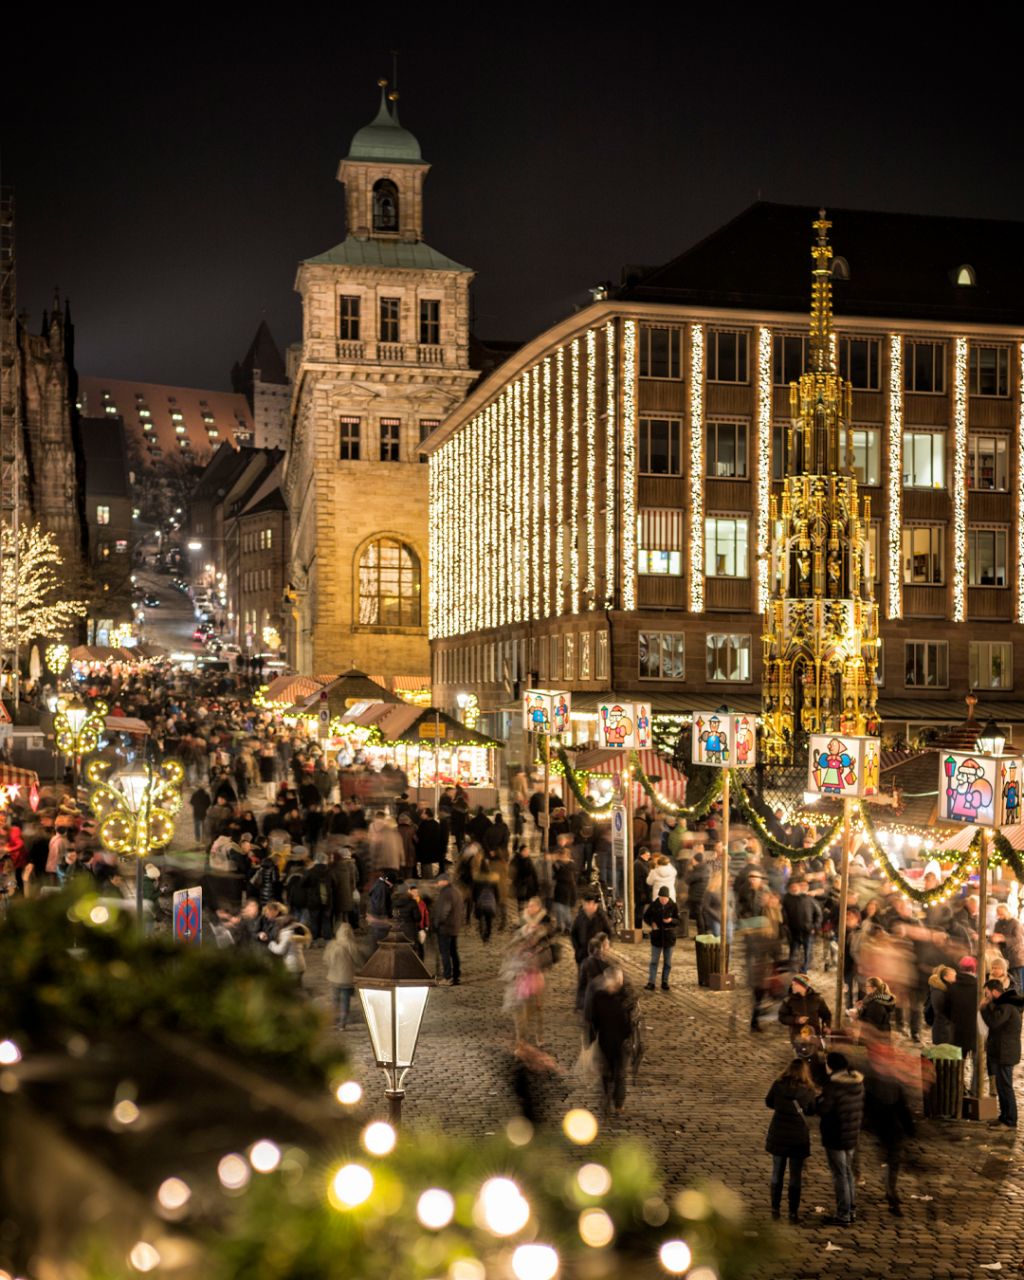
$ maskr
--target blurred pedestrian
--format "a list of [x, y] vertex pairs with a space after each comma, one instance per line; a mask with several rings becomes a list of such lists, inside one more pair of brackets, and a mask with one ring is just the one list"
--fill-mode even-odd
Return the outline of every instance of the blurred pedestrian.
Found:
[[798, 1222], [802, 1190], [802, 1174], [804, 1163], [810, 1155], [810, 1135], [806, 1117], [814, 1112], [817, 1095], [808, 1065], [805, 1061], [794, 1057], [770, 1086], [764, 1104], [773, 1111], [765, 1146], [773, 1161], [770, 1185], [771, 1209], [773, 1218], [779, 1219], [787, 1163], [789, 1167], [788, 1205], [789, 1221]]

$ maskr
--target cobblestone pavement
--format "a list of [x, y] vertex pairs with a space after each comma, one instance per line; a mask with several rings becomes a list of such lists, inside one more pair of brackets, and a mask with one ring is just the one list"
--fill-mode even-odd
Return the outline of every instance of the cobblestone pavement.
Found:
[[[821, 1220], [834, 1206], [827, 1164], [812, 1120], [812, 1155], [804, 1169], [803, 1223], [778, 1227], [782, 1255], [755, 1275], [798, 1280], [829, 1276], [929, 1278], [1024, 1274], [1024, 1176], [1014, 1134], [964, 1122], [921, 1121], [900, 1182], [905, 1218], [893, 1219], [885, 1203], [878, 1150], [870, 1136], [863, 1139], [856, 1226], [830, 1228]], [[721, 994], [697, 988], [693, 941], [678, 944], [671, 993], [642, 993], [650, 1046], [636, 1086], [631, 1086], [624, 1115], [607, 1122], [607, 1133], [640, 1138], [650, 1146], [673, 1189], [692, 1179], [717, 1178], [741, 1194], [753, 1216], [752, 1230], [768, 1231], [768, 1158], [763, 1147], [770, 1115], [763, 1102], [770, 1081], [790, 1057], [784, 1031], [771, 1021], [760, 1036], [749, 1032], [749, 996], [743, 988]], [[511, 1073], [511, 1018], [502, 1011], [498, 970], [507, 935], [498, 933], [486, 948], [473, 933], [460, 937], [464, 971], [460, 988], [439, 987], [430, 997], [404, 1111], [408, 1126], [438, 1126], [471, 1137], [497, 1130], [516, 1112]], [[566, 1071], [542, 1089], [545, 1120], [555, 1124], [571, 1104], [598, 1108], [598, 1093], [571, 1073], [579, 1049], [579, 1031], [572, 1009], [576, 973], [569, 946], [564, 946], [561, 960], [549, 974], [545, 1012], [546, 1046]], [[353, 1074], [364, 1085], [366, 1114], [385, 1114], [382, 1077], [374, 1066], [362, 1018], [356, 1010], [343, 1039], [351, 1054]], [[641, 987], [646, 980], [647, 944], [618, 948], [632, 982]], [[306, 986], [314, 998], [327, 999], [321, 949], [309, 952]], [[822, 992], [834, 991], [834, 975], [817, 974]]]

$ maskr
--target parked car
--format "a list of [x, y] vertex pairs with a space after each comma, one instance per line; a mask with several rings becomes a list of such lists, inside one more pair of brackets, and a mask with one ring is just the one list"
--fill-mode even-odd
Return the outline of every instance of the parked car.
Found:
[[147, 593], [143, 598], [143, 602], [145, 606], [151, 608], [160, 607], [161, 601], [159, 597], [152, 593]]

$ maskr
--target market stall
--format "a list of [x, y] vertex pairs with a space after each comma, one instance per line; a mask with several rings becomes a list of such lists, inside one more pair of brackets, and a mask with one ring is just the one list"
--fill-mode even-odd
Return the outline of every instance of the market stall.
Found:
[[[605, 803], [610, 800], [615, 790], [615, 779], [624, 776], [632, 754], [638, 757], [641, 768], [652, 784], [659, 797], [677, 805], [685, 804], [687, 783], [687, 778], [663, 757], [653, 750], [638, 750], [634, 753], [626, 750], [595, 748], [572, 753], [571, 758], [578, 779], [595, 801]], [[632, 800], [635, 809], [651, 801], [639, 780], [632, 783]], [[570, 807], [573, 803], [571, 789], [563, 782], [563, 795], [567, 797]]]

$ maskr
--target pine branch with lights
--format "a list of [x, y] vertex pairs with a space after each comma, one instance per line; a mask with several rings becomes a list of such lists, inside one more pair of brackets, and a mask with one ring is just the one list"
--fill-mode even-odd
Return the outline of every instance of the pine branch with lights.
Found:
[[770, 855], [787, 859], [793, 863], [823, 856], [842, 834], [843, 816], [838, 816], [829, 826], [819, 839], [809, 846], [792, 846], [779, 840], [770, 833], [761, 815], [752, 804], [741, 778], [732, 770], [731, 775], [732, 790], [731, 795], [735, 797], [743, 815]]
[[64, 564], [55, 536], [38, 525], [20, 527], [16, 534], [6, 523], [0, 530], [0, 647], [10, 651], [16, 644], [26, 644], [39, 637], [60, 638], [88, 611], [85, 602], [69, 596], [62, 571]]

